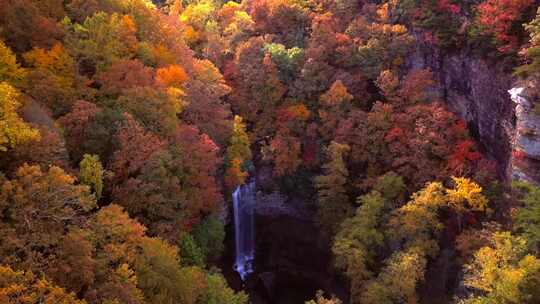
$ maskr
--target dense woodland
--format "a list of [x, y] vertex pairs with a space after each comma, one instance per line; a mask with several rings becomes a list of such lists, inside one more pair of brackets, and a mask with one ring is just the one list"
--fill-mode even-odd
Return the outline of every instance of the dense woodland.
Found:
[[[213, 0], [189, 0], [152, 3], [147, 0], [0, 0], [0, 303], [95, 304], [187, 304], [250, 303], [246, 292], [231, 289], [216, 264], [224, 250], [225, 229], [222, 215], [229, 209], [231, 192], [249, 178], [250, 171], [259, 164], [271, 164], [274, 178], [287, 190], [313, 194], [318, 224], [334, 257], [333, 272], [347, 283], [351, 304], [432, 303], [418, 292], [432, 263], [445, 247], [459, 251], [460, 292], [448, 296], [453, 303], [540, 303], [540, 189], [532, 184], [506, 181], [498, 165], [477, 142], [464, 121], [450, 111], [432, 89], [436, 83], [432, 71], [409, 69], [406, 58], [420, 40], [446, 53], [467, 47], [492, 64], [502, 65], [519, 78], [535, 83], [540, 77], [540, 11], [535, 0], [245, 0], [241, 2]], [[311, 304], [336, 304], [342, 301], [322, 292], [314, 295]]]

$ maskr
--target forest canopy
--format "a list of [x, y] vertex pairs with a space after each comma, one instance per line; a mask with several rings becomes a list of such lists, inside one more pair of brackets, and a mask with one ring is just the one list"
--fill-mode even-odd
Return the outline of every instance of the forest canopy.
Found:
[[[411, 63], [412, 54], [421, 46], [446, 54], [461, 51], [490, 65], [497, 65], [525, 82], [536, 83], [540, 73], [540, 10], [533, 0], [386, 0], [382, 1], [322, 0], [171, 0], [167, 1], [131, 0], [0, 0], [0, 303], [130, 304], [171, 303], [189, 304], [250, 303], [248, 290], [231, 286], [222, 268], [232, 192], [252, 179], [257, 168], [270, 168], [270, 178], [285, 192], [296, 192], [316, 210], [314, 220], [333, 263], [321, 266], [343, 281], [346, 297], [318, 292], [305, 301], [310, 304], [427, 303], [540, 303], [540, 188], [525, 181], [512, 183], [501, 175], [503, 167], [491, 156], [468, 119], [450, 107], [440, 92], [441, 72]], [[444, 299], [429, 298], [429, 283], [442, 258], [451, 255], [456, 278], [455, 289], [443, 291]]]

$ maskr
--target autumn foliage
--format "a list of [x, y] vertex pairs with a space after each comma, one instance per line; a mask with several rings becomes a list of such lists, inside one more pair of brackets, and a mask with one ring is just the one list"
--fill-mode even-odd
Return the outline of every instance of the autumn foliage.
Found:
[[[468, 291], [462, 303], [537, 303], [540, 265], [537, 259], [540, 234], [536, 187], [523, 184], [514, 189], [501, 178], [506, 164], [495, 165], [489, 148], [478, 143], [468, 128], [475, 125], [476, 113], [446, 103], [459, 91], [473, 99], [478, 95], [467, 79], [455, 84], [450, 74], [465, 59], [480, 71], [508, 71], [522, 53], [522, 66], [517, 73], [536, 85], [540, 64], [540, 13], [533, 19], [536, 2], [529, 0], [488, 0], [468, 2], [453, 0], [408, 0], [382, 1], [326, 0], [160, 1], [138, 0], [0, 0], [0, 303], [123, 304], [246, 304], [249, 297], [228, 287], [232, 274], [219, 271], [226, 246], [232, 191], [255, 180], [258, 199], [272, 193], [285, 196], [283, 210], [294, 210], [322, 234], [312, 235], [317, 247], [333, 265], [320, 265], [325, 276], [335, 275], [353, 303], [419, 303], [429, 301], [431, 289], [447, 292], [440, 297], [453, 298], [458, 270]], [[278, 281], [292, 266], [287, 259], [272, 283], [276, 290], [291, 282]], [[337, 298], [319, 291], [311, 303], [341, 304]], [[257, 261], [253, 278], [269, 283], [259, 272], [266, 265]], [[440, 282], [433, 273], [442, 268], [449, 279]], [[482, 228], [487, 221], [501, 221], [503, 228], [492, 224]], [[513, 151], [514, 160], [522, 159], [525, 152]], [[298, 264], [298, 277], [304, 279], [303, 266]]]
[[498, 49], [504, 53], [515, 51], [518, 47], [520, 37], [519, 34], [521, 24], [520, 21], [524, 21], [523, 17], [529, 14], [528, 10], [530, 9], [534, 2], [530, 0], [488, 0], [478, 5], [478, 21], [487, 33], [493, 35], [498, 45]]

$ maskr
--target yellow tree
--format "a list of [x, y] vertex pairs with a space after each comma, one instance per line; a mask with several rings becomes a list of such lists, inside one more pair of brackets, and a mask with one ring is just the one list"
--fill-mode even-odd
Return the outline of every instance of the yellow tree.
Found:
[[11, 304], [32, 304], [36, 303], [55, 304], [85, 304], [86, 302], [77, 299], [74, 294], [70, 294], [60, 287], [55, 285], [46, 279], [37, 277], [31, 272], [15, 271], [8, 266], [0, 266], [0, 303]]
[[486, 211], [488, 207], [488, 201], [486, 197], [482, 194], [482, 189], [479, 185], [467, 178], [461, 177], [452, 177], [454, 188], [446, 190], [448, 203], [451, 207], [459, 213], [469, 210], [474, 211]]
[[394, 101], [397, 97], [397, 93], [399, 85], [399, 78], [396, 73], [390, 70], [384, 70], [380, 72], [380, 73], [376, 81], [377, 86], [382, 92], [385, 98], [390, 101]]
[[[465, 285], [474, 290], [473, 296], [463, 302], [469, 304], [492, 303], [539, 303], [540, 299], [540, 295], [537, 283], [540, 278], [540, 260], [533, 255], [527, 254], [526, 245], [526, 240], [520, 237], [513, 236], [508, 232], [497, 232], [492, 235], [491, 244], [478, 250], [475, 254], [472, 263], [466, 266], [465, 277]], [[475, 296], [474, 293], [481, 294], [481, 296]]]
[[[402, 250], [395, 252], [386, 262], [385, 266], [376, 278], [368, 281], [361, 282], [361, 289], [352, 294], [352, 303], [417, 303], [416, 285], [423, 280], [428, 256], [435, 257], [438, 251], [438, 234], [442, 227], [438, 217], [438, 210], [446, 205], [445, 188], [440, 182], [432, 182], [423, 189], [412, 195], [411, 199], [407, 204], [392, 212], [388, 225], [387, 233], [385, 237], [391, 244], [399, 246]], [[366, 251], [378, 244], [373, 241], [382, 242], [382, 237], [378, 231], [369, 228], [377, 226], [371, 224], [357, 232], [357, 239], [371, 237], [371, 241], [367, 243]], [[362, 207], [367, 215], [374, 212], [372, 216], [382, 214], [381, 203], [378, 203], [378, 210], [372, 207], [377, 207], [376, 200], [372, 199], [366, 202], [371, 202], [372, 206], [367, 205]], [[369, 224], [369, 218], [365, 216], [359, 219]], [[372, 223], [377, 218], [373, 217]]]
[[427, 262], [423, 253], [413, 248], [414, 249], [403, 252], [398, 252], [392, 255], [386, 262], [386, 267], [382, 270], [377, 279], [370, 282], [365, 288], [360, 300], [352, 303], [372, 304], [387, 303], [418, 303], [418, 296], [416, 292], [416, 287], [418, 283], [424, 280], [424, 273]]
[[388, 238], [404, 249], [394, 254], [377, 279], [366, 286], [366, 292], [362, 295], [363, 303], [401, 302], [416, 303], [417, 299], [415, 289], [417, 285], [423, 278], [427, 257], [435, 257], [439, 250], [438, 245], [438, 236], [443, 226], [439, 218], [439, 212], [442, 208], [449, 207], [460, 215], [464, 212], [472, 210], [487, 210], [487, 199], [483, 196], [481, 187], [467, 178], [459, 178], [453, 177], [454, 184], [452, 188], [445, 188], [441, 182], [432, 182], [418, 192], [413, 195], [409, 203], [394, 211], [389, 222]]
[[80, 177], [81, 183], [86, 184], [92, 188], [98, 201], [101, 196], [103, 188], [103, 175], [104, 171], [98, 156], [85, 154], [82, 161], [80, 163]]
[[7, 83], [3, 81], [0, 85], [0, 151], [7, 151], [8, 148], [12, 148], [22, 143], [39, 139], [39, 131], [32, 128], [24, 122], [17, 112], [21, 105], [21, 100], [19, 91]]
[[251, 154], [249, 137], [246, 132], [246, 127], [241, 117], [237, 115], [234, 118], [233, 131], [229, 140], [229, 144], [227, 148], [226, 155], [227, 168], [225, 177], [227, 186], [231, 189], [238, 185], [244, 184], [248, 174], [243, 169], [247, 162], [251, 161], [252, 154]]
[[183, 295], [182, 290], [179, 286], [181, 284], [191, 285], [194, 281], [182, 281], [180, 265], [180, 259], [177, 248], [158, 238], [143, 237], [138, 244], [138, 254], [134, 262], [134, 267], [138, 282], [138, 287], [142, 290], [146, 300], [150, 303], [180, 303]]
[[238, 158], [233, 158], [229, 163], [226, 172], [225, 179], [225, 183], [229, 189], [234, 189], [236, 186], [244, 184], [247, 177], [248, 177], [248, 173], [242, 169], [242, 161]]
[[453, 183], [453, 188], [449, 189], [446, 189], [446, 197], [447, 203], [457, 214], [458, 229], [462, 231], [462, 217], [463, 213], [473, 211], [489, 211], [487, 198], [482, 193], [482, 189], [479, 185], [467, 178], [459, 177], [452, 177]]
[[187, 6], [180, 16], [181, 21], [186, 24], [186, 28], [185, 39], [193, 48], [198, 49], [201, 45], [207, 41], [207, 37], [206, 37], [208, 30], [214, 25], [217, 8], [215, 1], [205, 0], [203, 1], [196, 1]]
[[13, 84], [17, 84], [21, 82], [25, 77], [25, 70], [19, 67], [16, 61], [16, 57], [9, 47], [6, 46], [4, 42], [0, 39], [0, 82], [6, 81]]
[[440, 182], [432, 182], [424, 188], [413, 195], [410, 201], [399, 209], [395, 210], [389, 222], [388, 238], [400, 242], [405, 249], [415, 247], [420, 248], [429, 255], [435, 256], [438, 251], [437, 237], [439, 232], [443, 227], [438, 218], [438, 210], [446, 204], [445, 193], [445, 188]]

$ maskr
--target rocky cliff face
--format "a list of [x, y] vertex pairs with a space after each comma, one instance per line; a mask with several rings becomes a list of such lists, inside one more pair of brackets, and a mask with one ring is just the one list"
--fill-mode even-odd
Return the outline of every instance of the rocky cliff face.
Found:
[[515, 105], [507, 91], [512, 87], [514, 80], [511, 76], [511, 72], [505, 70], [495, 62], [489, 62], [476, 56], [466, 49], [452, 53], [447, 53], [419, 39], [414, 53], [409, 56], [407, 64], [409, 69], [420, 69], [427, 68], [431, 69], [438, 84], [434, 87], [434, 92], [439, 98], [447, 103], [450, 109], [467, 122], [474, 136], [478, 139], [488, 156], [492, 157], [498, 163], [500, 175], [504, 178], [513, 177], [511, 161], [515, 131]]
[[509, 91], [512, 101], [516, 104], [515, 113], [516, 117], [515, 134], [512, 144], [513, 150], [510, 163], [510, 170], [513, 179], [517, 179], [529, 181], [540, 185], [540, 113], [534, 104], [534, 97], [529, 93], [531, 87], [525, 86], [516, 86]]

